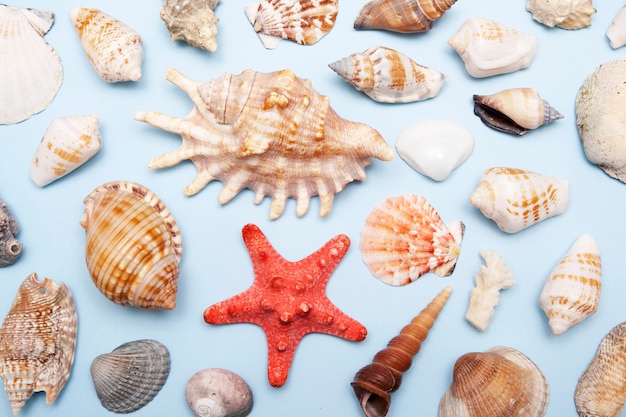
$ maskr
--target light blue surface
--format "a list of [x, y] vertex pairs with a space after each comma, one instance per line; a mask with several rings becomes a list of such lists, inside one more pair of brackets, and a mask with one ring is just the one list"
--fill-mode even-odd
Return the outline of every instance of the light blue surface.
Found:
[[[8, 203], [20, 225], [24, 252], [17, 264], [0, 270], [0, 315], [6, 315], [21, 281], [32, 272], [67, 283], [74, 295], [80, 317], [76, 356], [70, 379], [54, 404], [46, 406], [43, 394], [35, 394], [20, 413], [25, 416], [111, 415], [98, 403], [88, 369], [94, 357], [132, 339], [155, 338], [170, 349], [173, 369], [163, 390], [135, 416], [191, 416], [184, 399], [185, 384], [194, 372], [207, 367], [222, 367], [238, 373], [250, 384], [255, 400], [252, 416], [362, 416], [350, 385], [353, 375], [447, 284], [455, 289], [393, 400], [389, 416], [436, 416], [439, 400], [450, 383], [455, 360], [464, 353], [504, 345], [521, 350], [543, 370], [550, 384], [549, 416], [575, 416], [573, 395], [576, 384], [606, 332], [626, 318], [623, 242], [626, 187], [586, 161], [577, 135], [574, 102], [580, 84], [601, 63], [624, 55], [624, 50], [611, 50], [605, 31], [622, 4], [599, 1], [590, 28], [574, 31], [546, 27], [532, 20], [524, 1], [460, 0], [430, 32], [408, 36], [379, 31], [356, 31], [351, 26], [364, 1], [341, 0], [336, 25], [329, 35], [310, 47], [284, 41], [274, 50], [265, 50], [243, 13], [248, 1], [224, 0], [216, 9], [219, 19], [218, 52], [209, 53], [172, 40], [159, 16], [161, 1], [92, 2], [31, 0], [18, 5], [53, 10], [57, 18], [46, 38], [61, 57], [66, 77], [58, 94], [45, 111], [19, 124], [0, 127], [0, 197]], [[401, 131], [418, 120], [448, 118], [470, 129], [476, 141], [473, 155], [444, 181], [437, 183], [415, 172], [399, 157], [388, 163], [374, 161], [368, 168], [366, 182], [350, 184], [336, 196], [331, 214], [320, 219], [317, 197], [303, 219], [295, 215], [295, 201], [289, 201], [282, 217], [269, 222], [269, 198], [255, 207], [252, 193], [246, 190], [225, 206], [218, 206], [219, 181], [189, 199], [182, 190], [197, 174], [191, 162], [160, 171], [147, 168], [149, 159], [179, 147], [181, 138], [133, 120], [135, 112], [148, 109], [183, 118], [192, 108], [187, 96], [164, 79], [168, 67], [173, 67], [199, 82], [249, 68], [262, 72], [289, 68], [330, 98], [331, 105], [342, 118], [370, 123], [392, 146]], [[203, 322], [202, 313], [207, 306], [245, 290], [254, 280], [249, 258], [241, 239], [241, 227], [248, 222], [257, 224], [284, 257], [295, 261], [310, 254], [339, 232], [352, 238], [352, 246], [330, 280], [326, 291], [333, 304], [368, 327], [367, 340], [357, 343], [326, 335], [310, 334], [300, 342], [286, 385], [273, 389], [267, 382], [267, 344], [261, 328], [248, 324], [212, 326]], [[90, 280], [84, 261], [85, 232], [78, 223], [83, 213], [83, 198], [96, 187], [111, 180], [133, 180], [150, 188], [165, 201], [181, 228], [184, 248], [176, 310], [146, 311], [115, 305], [101, 295]], [[407, 287], [394, 288], [377, 281], [362, 262], [358, 247], [360, 231], [369, 212], [387, 197], [409, 193], [424, 195], [446, 221], [462, 220], [467, 228], [455, 274], [444, 279], [429, 273]], [[565, 213], [513, 235], [503, 233], [467, 201], [482, 173], [491, 166], [523, 168], [570, 180], [570, 203]], [[400, 106], [376, 103], [350, 86], [327, 67], [328, 63], [375, 45], [389, 46], [448, 76], [437, 98]], [[602, 294], [598, 313], [558, 337], [552, 334], [537, 300], [548, 274], [580, 234], [589, 232], [601, 247], [603, 268]], [[122, 20], [141, 34], [146, 51], [141, 82], [111, 85], [99, 79], [87, 61], [69, 17], [70, 9], [80, 6], [96, 7]], [[486, 79], [472, 79], [465, 71], [461, 59], [446, 43], [466, 18], [484, 16], [538, 37], [537, 54], [529, 69]], [[97, 113], [104, 144], [98, 155], [76, 171], [42, 189], [29, 180], [29, 167], [42, 134], [56, 116]], [[508, 87], [534, 87], [566, 118], [518, 138], [490, 130], [473, 113], [472, 94], [489, 94]], [[474, 329], [464, 318], [482, 249], [495, 249], [507, 260], [517, 283], [501, 293], [501, 302], [485, 334]], [[12, 414], [5, 394], [0, 392], [0, 417]]]

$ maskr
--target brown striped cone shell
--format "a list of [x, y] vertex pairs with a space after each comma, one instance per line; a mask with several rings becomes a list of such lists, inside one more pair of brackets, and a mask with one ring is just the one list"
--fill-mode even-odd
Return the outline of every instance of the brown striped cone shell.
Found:
[[329, 64], [329, 67], [358, 90], [364, 93], [375, 101], [389, 103], [402, 103], [426, 100], [437, 95], [445, 82], [445, 75], [434, 69], [420, 65], [407, 56], [393, 49], [381, 46], [374, 46], [360, 53], [356, 53]]
[[471, 352], [463, 355], [455, 362], [452, 383], [441, 399], [438, 417], [541, 417], [545, 415], [549, 400], [549, 388], [547, 380], [538, 366], [522, 353], [511, 347], [496, 346], [484, 352]]
[[554, 335], [560, 335], [568, 329], [596, 312], [599, 303], [601, 286], [601, 259], [599, 246], [590, 234], [582, 234], [574, 243], [565, 255], [551, 272], [540, 295], [540, 305], [549, 320], [549, 325]]
[[46, 391], [46, 403], [50, 404], [54, 402], [69, 378], [74, 359], [77, 333], [77, 313], [72, 295], [68, 287], [63, 283], [57, 285], [48, 277], [39, 282], [37, 273], [32, 273], [22, 283], [0, 330], [0, 372], [13, 414], [17, 415], [34, 392]]
[[154, 340], [144, 339], [124, 343], [109, 353], [101, 354], [93, 359], [90, 370], [95, 391], [103, 407], [108, 410], [116, 413], [127, 414], [141, 409], [154, 399], [164, 385], [170, 373], [170, 353], [164, 345]]
[[180, 232], [172, 215], [160, 198], [144, 186], [131, 182], [120, 181], [104, 184], [93, 191], [84, 199], [85, 211], [80, 223], [86, 230], [86, 250], [85, 255], [88, 270], [95, 285], [109, 300], [121, 305], [130, 305], [146, 309], [173, 309], [176, 304], [177, 281], [179, 274], [179, 264], [182, 254], [182, 242]]
[[508, 233], [515, 233], [546, 219], [563, 213], [569, 204], [569, 184], [567, 180], [553, 177], [526, 170], [506, 167], [492, 167], [485, 171], [479, 181], [478, 185], [469, 198], [470, 203], [479, 209], [484, 216], [494, 221], [501, 230]]
[[432, 29], [433, 23], [444, 16], [445, 12], [455, 4], [457, 0], [371, 0], [363, 6], [356, 18], [354, 24], [354, 29], [378, 29], [404, 33], [416, 33], [426, 31]]
[[398, 335], [391, 339], [386, 348], [377, 353], [370, 364], [366, 365], [357, 372], [351, 385], [362, 409], [367, 417], [382, 417], [387, 415], [391, 402], [391, 393], [397, 390], [401, 384], [403, 375], [412, 365], [413, 357], [417, 354], [439, 314], [452, 292], [452, 287], [447, 286], [408, 324], [402, 329]]
[[288, 198], [297, 199], [296, 214], [300, 217], [307, 212], [311, 196], [319, 195], [320, 201], [320, 216], [330, 213], [334, 195], [352, 181], [365, 179], [365, 168], [374, 157], [388, 162], [396, 155], [376, 129], [365, 124], [346, 120], [337, 115], [329, 104], [329, 99], [314, 90], [309, 80], [299, 78], [290, 70], [263, 73], [247, 70], [238, 75], [227, 74], [206, 83], [194, 82], [171, 68], [166, 77], [189, 95], [195, 106], [190, 115], [182, 119], [168, 116], [160, 113], [143, 111], [136, 114], [135, 119], [182, 136], [183, 144], [179, 149], [153, 159], [148, 166], [152, 168], [162, 168], [175, 165], [185, 160], [191, 160], [199, 171], [195, 180], [185, 188], [185, 195], [194, 195], [215, 179], [225, 183], [218, 201], [224, 205], [245, 188], [255, 191], [255, 203], [260, 203], [266, 195], [271, 197], [270, 218], [276, 220], [283, 212]]
[[287, 39], [302, 45], [311, 45], [316, 43], [333, 29], [338, 11], [338, 0], [319, 0], [315, 1], [305, 0], [261, 0], [246, 7], [245, 12], [247, 17], [266, 49], [273, 49], [277, 47], [281, 39]]
[[212, 52], [216, 51], [218, 47], [217, 40], [219, 19], [214, 10], [219, 2], [219, 0], [165, 0], [160, 15], [166, 26], [171, 36], [172, 41], [176, 41], [181, 40], [192, 46]]

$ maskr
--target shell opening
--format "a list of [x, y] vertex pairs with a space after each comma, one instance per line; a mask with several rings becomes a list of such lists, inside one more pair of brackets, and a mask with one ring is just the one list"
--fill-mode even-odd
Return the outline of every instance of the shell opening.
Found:
[[363, 411], [367, 417], [381, 417], [386, 415], [388, 411], [390, 402], [390, 395], [379, 395], [357, 385], [353, 383], [353, 388], [355, 393], [359, 399], [360, 405]]

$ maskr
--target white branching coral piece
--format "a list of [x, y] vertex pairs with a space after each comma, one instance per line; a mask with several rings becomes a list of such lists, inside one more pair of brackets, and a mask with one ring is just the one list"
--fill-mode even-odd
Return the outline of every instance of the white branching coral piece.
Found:
[[475, 281], [476, 287], [471, 290], [470, 295], [470, 303], [465, 317], [477, 330], [484, 331], [487, 329], [489, 322], [495, 311], [494, 307], [499, 304], [499, 291], [511, 287], [516, 281], [512, 279], [513, 273], [506, 265], [506, 261], [495, 250], [484, 250], [479, 253], [484, 258], [485, 264], [480, 266], [481, 273], [475, 275]]

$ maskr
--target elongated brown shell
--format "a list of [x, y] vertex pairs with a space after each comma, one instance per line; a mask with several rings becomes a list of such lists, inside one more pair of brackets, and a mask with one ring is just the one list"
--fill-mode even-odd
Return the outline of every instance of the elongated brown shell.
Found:
[[179, 274], [179, 264], [182, 254], [182, 242], [179, 229], [172, 215], [161, 200], [152, 192], [142, 185], [130, 182], [111, 182], [98, 187], [84, 199], [85, 211], [80, 223], [86, 229], [86, 261], [89, 272], [96, 287], [110, 300], [121, 305], [130, 305], [147, 309], [173, 309], [176, 304], [177, 281]]
[[34, 392], [45, 391], [47, 404], [53, 403], [69, 378], [74, 359], [77, 331], [77, 313], [72, 295], [68, 287], [63, 283], [57, 285], [48, 277], [39, 282], [37, 273], [32, 273], [22, 283], [0, 330], [0, 376], [4, 381], [4, 388], [7, 393], [13, 414], [17, 415]]
[[445, 12], [455, 4], [457, 0], [371, 0], [363, 6], [355, 20], [354, 25], [354, 29], [379, 29], [403, 33], [414, 33], [426, 31], [431, 29], [434, 22], [444, 16]]
[[367, 417], [382, 417], [386, 415], [391, 403], [391, 393], [398, 389], [402, 381], [402, 374], [410, 368], [414, 357], [419, 351], [422, 343], [426, 338], [441, 310], [447, 301], [453, 289], [448, 286], [443, 289], [411, 322], [402, 329], [398, 335], [391, 339], [386, 348], [378, 352], [374, 357], [372, 362], [359, 370], [356, 374], [351, 384], [358, 399], [361, 407]]

